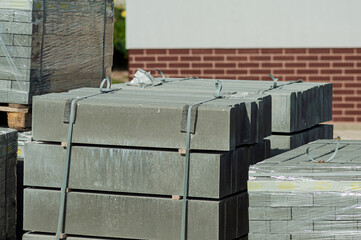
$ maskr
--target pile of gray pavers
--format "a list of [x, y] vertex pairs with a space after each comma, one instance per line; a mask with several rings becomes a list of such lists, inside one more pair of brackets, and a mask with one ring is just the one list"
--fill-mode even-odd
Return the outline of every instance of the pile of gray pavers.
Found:
[[[272, 121], [272, 135], [267, 138], [271, 141], [271, 154], [272, 156], [289, 150], [318, 139], [333, 139], [333, 125], [319, 124], [325, 122], [332, 120], [332, 84], [328, 83], [317, 83], [297, 81], [278, 82], [275, 87], [273, 81], [223, 80], [222, 79], [223, 90], [229, 93], [237, 91], [237, 94], [231, 94], [229, 98], [250, 95], [255, 95], [260, 93], [272, 95]], [[167, 89], [170, 93], [174, 93], [181, 89], [188, 88], [188, 92], [197, 91], [205, 86], [209, 86], [213, 83], [211, 79], [194, 79], [190, 78], [185, 80], [168, 78], [164, 80], [169, 82], [157, 87], [163, 89]]]
[[[250, 232], [249, 239], [256, 240], [304, 240], [308, 239], [347, 240], [361, 239], [361, 224], [360, 220], [361, 212], [361, 176], [360, 171], [361, 141], [340, 141], [337, 153], [337, 142], [330, 140], [320, 140], [271, 158], [250, 167], [248, 187], [249, 195]], [[309, 156], [306, 152], [309, 147]]]
[[15, 130], [4, 128], [0, 128], [0, 240], [16, 240], [16, 227], [15, 229], [16, 221], [16, 172], [15, 168], [16, 166], [17, 144], [17, 131]]
[[114, 5], [113, 0], [84, 0], [80, 1], [72, 0], [8, 0], [1, 1], [0, 8], [0, 103], [31, 104], [31, 96], [53, 92], [59, 92], [86, 86], [96, 86], [106, 76], [110, 76], [113, 53], [113, 25]]
[[17, 192], [16, 196], [17, 206], [17, 220], [16, 222], [17, 236], [20, 237], [23, 235], [23, 192], [24, 188], [23, 184], [24, 168], [24, 147], [26, 143], [32, 142], [32, 135], [31, 131], [26, 131], [28, 132], [18, 132], [18, 146], [17, 157], [16, 172], [17, 174], [16, 179], [17, 187], [16, 185]]
[[[25, 145], [24, 183], [27, 187], [24, 191], [24, 229], [31, 232], [24, 235], [23, 239], [53, 239], [57, 229], [60, 201], [60, 192], [67, 152], [71, 146], [69, 185], [65, 212], [64, 231], [68, 239], [101, 239], [156, 239], [161, 240], [180, 239], [182, 234], [182, 216], [186, 219], [185, 235], [187, 240], [238, 239], [248, 239], [248, 197], [247, 192], [248, 164], [261, 161], [269, 156], [269, 140], [263, 139], [271, 134], [271, 96], [266, 94], [245, 94], [232, 87], [232, 93], [228, 92], [229, 87], [224, 85], [221, 91], [219, 82], [210, 80], [193, 86], [168, 88], [172, 82], [166, 82], [144, 88], [133, 86], [121, 85], [121, 89], [103, 89], [105, 93], [77, 101], [72, 143], [67, 142], [69, 121], [71, 125], [71, 101], [76, 98], [99, 93], [99, 89], [84, 88], [64, 93], [50, 94], [34, 97], [33, 106], [33, 142]], [[190, 148], [189, 177], [185, 178], [187, 154], [187, 132], [190, 133]], [[185, 216], [182, 208], [185, 198], [187, 203]], [[201, 102], [192, 109], [188, 115], [190, 105]]]
[[[271, 156], [273, 156], [319, 139], [333, 139], [333, 125], [325, 124], [319, 124], [332, 120], [332, 84], [328, 83], [316, 83], [295, 81], [297, 82], [279, 82], [277, 88], [273, 88], [267, 91], [272, 97], [272, 135], [268, 138], [271, 142]], [[262, 82], [263, 86], [268, 85]]]

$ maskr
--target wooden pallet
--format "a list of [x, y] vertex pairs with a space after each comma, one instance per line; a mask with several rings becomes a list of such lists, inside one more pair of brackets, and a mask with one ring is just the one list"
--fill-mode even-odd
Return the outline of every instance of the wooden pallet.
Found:
[[3, 104], [1, 105], [0, 106], [0, 112], [2, 112], [6, 113], [7, 117], [7, 125], [10, 129], [11, 128], [15, 129], [19, 131], [26, 131], [31, 129], [31, 109], [32, 108], [27, 105], [17, 104]]

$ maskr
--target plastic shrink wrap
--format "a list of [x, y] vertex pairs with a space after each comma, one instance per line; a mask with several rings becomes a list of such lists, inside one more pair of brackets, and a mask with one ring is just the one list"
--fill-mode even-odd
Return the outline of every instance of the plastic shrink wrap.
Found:
[[17, 131], [12, 129], [0, 128], [0, 240], [15, 240], [16, 234], [16, 173], [15, 171], [16, 167], [17, 145]]
[[97, 87], [104, 77], [110, 77], [113, 53], [113, 25], [114, 5], [113, 0], [0, 0], [0, 103], [31, 104], [32, 96], [53, 92], [60, 92], [82, 87]]
[[[306, 145], [266, 160], [250, 167], [248, 187], [249, 193], [249, 207], [250, 229], [249, 240], [269, 240], [273, 239], [282, 240], [301, 240], [312, 239], [335, 240], [361, 239], [361, 141], [341, 141], [338, 151], [333, 159], [329, 160], [334, 153], [337, 145], [335, 141], [327, 140], [319, 140], [319, 141]], [[307, 148], [309, 148], [309, 155], [314, 161], [310, 160], [306, 153]]]

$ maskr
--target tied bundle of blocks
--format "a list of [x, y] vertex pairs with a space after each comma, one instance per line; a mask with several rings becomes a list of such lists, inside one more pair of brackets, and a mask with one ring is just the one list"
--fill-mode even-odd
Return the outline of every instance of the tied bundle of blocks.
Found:
[[360, 217], [361, 213], [360, 172], [361, 141], [344, 141], [338, 142], [330, 140], [320, 140], [310, 144], [306, 145], [263, 161], [250, 167], [249, 174], [249, 196], [250, 206], [249, 210], [250, 226], [250, 233], [249, 238], [255, 240], [273, 239], [282, 240], [302, 240], [311, 239], [334, 240], [352, 240], [361, 239], [361, 228]]
[[3, 128], [0, 128], [0, 240], [16, 240], [16, 174], [15, 169], [16, 165], [17, 143], [17, 133], [15, 130]]
[[[268, 138], [271, 142], [271, 156], [274, 156], [318, 139], [333, 139], [333, 125], [325, 124], [319, 124], [332, 120], [332, 84], [328, 83], [319, 83], [303, 82], [299, 80], [291, 82], [280, 82], [267, 91], [272, 97], [272, 135]], [[267, 86], [267, 82], [257, 84], [258, 87]]]
[[[269, 156], [269, 140], [263, 139], [271, 134], [271, 96], [263, 93], [244, 94], [241, 82], [181, 79], [167, 79], [159, 83], [144, 88], [123, 84], [99, 94], [99, 88], [82, 88], [64, 93], [56, 93], [33, 97], [33, 137], [35, 142], [25, 144], [24, 182], [24, 230], [31, 231], [23, 236], [23, 240], [38, 239], [53, 239], [59, 222], [64, 165], [66, 159], [70, 159], [66, 205], [61, 233], [69, 239], [96, 239], [100, 238], [149, 239], [167, 240], [174, 239], [203, 240], [248, 239], [248, 203], [247, 184], [249, 164], [257, 163]], [[71, 142], [67, 141], [70, 124], [73, 128]], [[71, 104], [77, 97], [91, 96]], [[65, 157], [71, 148], [69, 158]]]
[[[24, 110], [16, 110], [12, 108], [28, 108], [27, 115], [31, 112], [32, 97], [41, 94], [66, 91], [81, 87], [96, 87], [103, 78], [110, 75], [111, 71], [113, 54], [113, 27], [114, 5], [113, 0], [6, 0], [0, 0], [0, 112], [15, 112], [24, 113]], [[23, 124], [22, 128], [31, 128], [31, 115]], [[14, 128], [20, 128], [9, 119], [9, 127]]]

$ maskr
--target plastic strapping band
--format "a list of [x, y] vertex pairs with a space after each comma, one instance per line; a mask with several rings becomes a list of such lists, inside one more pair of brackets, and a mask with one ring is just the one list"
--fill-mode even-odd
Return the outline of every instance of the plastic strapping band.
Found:
[[278, 87], [277, 82], [278, 82], [278, 78], [276, 78], [271, 74], [268, 75], [272, 78], [273, 82], [273, 88], [277, 88]]
[[276, 87], [274, 82], [274, 85], [267, 89], [261, 90], [258, 91], [259, 94], [263, 94], [265, 92], [270, 91], [275, 89], [280, 88], [284, 86], [291, 85], [297, 83], [302, 83], [303, 81], [304, 80], [300, 79], [296, 81], [285, 82], [287, 83], [280, 85], [279, 86], [276, 82]]
[[104, 23], [103, 40], [103, 48], [102, 65], [102, 78], [105, 78], [106, 73], [105, 70], [105, 46], [106, 42], [105, 44], [106, 38], [106, 30], [107, 16], [106, 12], [107, 0], [104, 0]]
[[157, 69], [153, 69], [159, 72], [161, 74], [162, 78], [161, 82], [164, 83], [166, 82], [166, 79], [164, 74], [161, 70]]
[[[59, 215], [57, 228], [56, 239], [59, 240], [64, 230], [64, 217], [65, 213], [66, 195], [66, 191], [68, 187], [69, 177], [69, 171], [71, 156], [72, 143], [73, 125], [75, 122], [76, 112], [76, 108], [77, 102], [88, 98], [120, 90], [121, 88], [114, 89], [110, 89], [110, 82], [109, 78], [103, 80], [100, 86], [100, 92], [93, 94], [87, 96], [79, 97], [72, 99], [70, 106], [70, 111], [69, 124], [67, 142], [67, 146], [66, 159], [64, 169], [63, 180], [61, 190], [61, 197], [59, 211]], [[108, 83], [107, 88], [103, 88], [105, 83]]]
[[[188, 196], [189, 180], [189, 173], [190, 155], [191, 133], [191, 121], [192, 111], [193, 107], [195, 107], [207, 102], [208, 102], [221, 98], [216, 96], [215, 97], [205, 100], [191, 105], [190, 104], [188, 108], [187, 119], [187, 126], [186, 147], [186, 155], [184, 171], [184, 190], [182, 204], [182, 209], [181, 236], [181, 240], [186, 240], [187, 230], [186, 228], [187, 224], [187, 207], [188, 199], [187, 201]], [[218, 92], [220, 83], [218, 80], [216, 83], [216, 95], [220, 93], [221, 92]]]
[[337, 155], [339, 148], [340, 144], [340, 140], [341, 140], [339, 136], [338, 136], [336, 140], [337, 140], [336, 148], [335, 148], [334, 152], [327, 160], [323, 161], [318, 161], [313, 158], [310, 154], [309, 151], [310, 147], [309, 146], [306, 150], [306, 154], [309, 160], [311, 160], [313, 162], [320, 163], [324, 163], [329, 162]]
[[41, 45], [40, 62], [40, 68], [39, 85], [39, 93], [42, 94], [42, 87], [43, 69], [43, 64], [44, 46], [45, 33], [46, 13], [46, 0], [43, 0], [43, 14], [42, 31], [42, 38]]
[[[200, 79], [197, 77], [188, 77], [184, 78], [177, 80], [176, 81], [182, 81], [191, 80]], [[175, 81], [171, 81], [174, 82], [175, 82]]]

